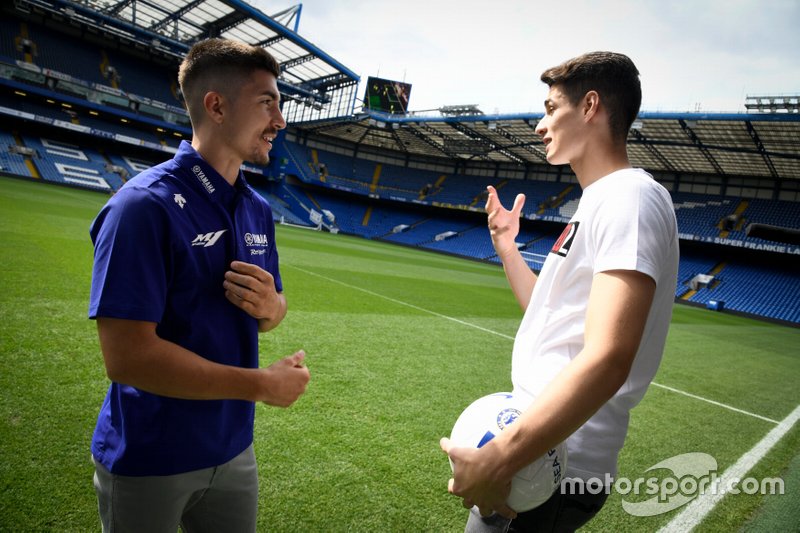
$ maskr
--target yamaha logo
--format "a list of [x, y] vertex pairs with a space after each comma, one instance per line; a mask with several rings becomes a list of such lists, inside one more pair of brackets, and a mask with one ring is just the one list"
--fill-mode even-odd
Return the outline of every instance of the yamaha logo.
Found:
[[191, 170], [197, 178], [206, 189], [209, 194], [216, 192], [214, 187], [199, 165], [194, 165]]
[[253, 234], [248, 232], [244, 236], [245, 244], [249, 247], [257, 246], [260, 247], [267, 247], [269, 244], [269, 240], [265, 234]]

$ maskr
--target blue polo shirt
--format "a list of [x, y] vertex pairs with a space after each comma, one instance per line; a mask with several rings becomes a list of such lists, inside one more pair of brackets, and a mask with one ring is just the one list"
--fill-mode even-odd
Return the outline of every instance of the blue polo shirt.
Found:
[[[92, 224], [90, 234], [95, 247], [89, 318], [106, 317], [155, 322], [158, 335], [214, 362], [246, 368], [258, 368], [258, 322], [224, 298], [223, 277], [233, 259], [255, 264], [273, 274], [277, 291], [282, 291], [271, 209], [265, 199], [251, 189], [241, 174], [232, 187], [184, 140], [174, 158], [141, 173], [125, 184], [104, 206]], [[111, 472], [123, 475], [169, 475], [219, 465], [235, 457], [253, 442], [254, 402], [231, 400], [212, 401], [184, 400], [160, 396], [112, 381], [98, 418], [91, 446], [93, 456]]]

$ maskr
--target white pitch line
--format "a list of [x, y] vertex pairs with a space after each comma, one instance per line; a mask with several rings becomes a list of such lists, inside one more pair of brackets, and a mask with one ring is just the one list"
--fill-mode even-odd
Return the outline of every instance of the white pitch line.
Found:
[[[325, 280], [334, 283], [404, 306], [470, 327], [510, 340], [514, 340], [514, 337], [471, 323], [427, 309], [399, 300], [350, 284], [298, 267], [294, 265], [288, 265], [302, 272]], [[709, 403], [726, 409], [744, 414], [776, 424], [778, 424], [778, 421], [756, 414], [746, 411], [709, 399], [654, 382], [651, 383], [654, 385], [688, 397]]]
[[652, 385], [695, 399], [702, 401], [736, 412], [760, 419], [775, 424], [779, 424], [779, 422], [775, 420], [750, 412], [737, 408], [706, 398], [683, 391], [655, 382], [651, 382]]
[[318, 277], [327, 281], [335, 283], [370, 295], [423, 312], [470, 327], [510, 340], [514, 340], [514, 337], [471, 323], [430, 310], [399, 300], [350, 284], [331, 278], [322, 275], [290, 264], [289, 266], [307, 274]]
[[665, 526], [658, 533], [686, 533], [694, 529], [719, 502], [734, 484], [742, 479], [780, 440], [794, 425], [800, 418], [800, 404], [758, 443], [719, 477], [718, 490], [712, 490], [703, 493], [693, 500]]

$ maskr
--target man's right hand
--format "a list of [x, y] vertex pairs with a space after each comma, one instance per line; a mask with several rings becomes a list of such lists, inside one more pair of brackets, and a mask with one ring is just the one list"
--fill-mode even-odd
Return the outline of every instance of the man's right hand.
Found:
[[487, 186], [488, 195], [485, 209], [488, 215], [488, 225], [494, 248], [501, 261], [510, 253], [517, 250], [515, 239], [519, 233], [521, 212], [525, 202], [525, 195], [521, 193], [516, 196], [513, 207], [510, 211], [505, 208], [500, 201], [496, 190], [492, 185]]
[[262, 371], [265, 378], [259, 400], [269, 405], [281, 407], [288, 407], [293, 403], [303, 394], [310, 379], [310, 372], [303, 364], [305, 353], [302, 349], [292, 355], [275, 362]]

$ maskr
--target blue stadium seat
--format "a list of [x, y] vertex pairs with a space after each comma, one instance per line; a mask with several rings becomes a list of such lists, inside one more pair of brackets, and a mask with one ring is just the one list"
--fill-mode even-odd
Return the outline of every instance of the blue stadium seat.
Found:
[[54, 182], [110, 191], [119, 189], [123, 183], [121, 176], [106, 169], [108, 162], [97, 152], [91, 149], [48, 139], [28, 135], [24, 135], [23, 139], [26, 146], [36, 151], [34, 162], [43, 179]]

